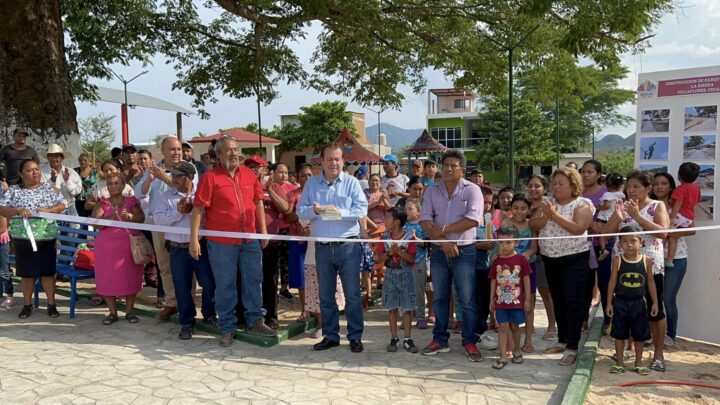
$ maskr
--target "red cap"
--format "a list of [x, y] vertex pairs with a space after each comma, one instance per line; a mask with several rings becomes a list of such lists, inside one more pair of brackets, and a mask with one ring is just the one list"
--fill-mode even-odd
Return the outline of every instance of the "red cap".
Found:
[[267, 162], [261, 157], [260, 156], [252, 155], [245, 160], [243, 164], [247, 166], [252, 163], [259, 164], [260, 166], [267, 167], [269, 166]]

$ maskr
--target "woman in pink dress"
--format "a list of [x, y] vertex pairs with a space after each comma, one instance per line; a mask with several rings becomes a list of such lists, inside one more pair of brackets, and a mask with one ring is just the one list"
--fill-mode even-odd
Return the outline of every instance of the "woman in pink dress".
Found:
[[[96, 294], [104, 297], [111, 313], [103, 320], [103, 325], [110, 325], [118, 320], [116, 301], [116, 297], [121, 296], [126, 298], [126, 312], [125, 319], [132, 324], [140, 321], [133, 311], [136, 294], [142, 289], [144, 265], [135, 264], [131, 250], [129, 233], [138, 236], [140, 231], [113, 227], [98, 227], [100, 231], [95, 240], [95, 258]], [[114, 174], [105, 179], [110, 198], [100, 197], [93, 211], [92, 217], [119, 221], [140, 223], [144, 222], [144, 215], [136, 198], [123, 196], [123, 190], [125, 186], [125, 181], [121, 174]]]

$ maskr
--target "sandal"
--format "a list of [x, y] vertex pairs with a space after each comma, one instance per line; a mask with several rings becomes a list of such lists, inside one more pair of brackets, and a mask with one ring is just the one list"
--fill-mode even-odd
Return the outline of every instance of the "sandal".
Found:
[[133, 313], [129, 313], [125, 315], [125, 319], [130, 323], [137, 323], [139, 322], [139, 318]]
[[47, 309], [48, 316], [51, 318], [58, 318], [60, 314], [59, 313], [55, 304], [52, 305], [48, 304]]
[[665, 364], [663, 360], [662, 360], [657, 359], [653, 360], [649, 368], [651, 370], [657, 371], [660, 372], [665, 372], [666, 368]]
[[649, 375], [650, 371], [647, 367], [641, 366], [636, 366], [634, 369], [634, 373], [635, 371], [638, 375], [645, 376]]
[[308, 314], [305, 312], [304, 312], [296, 319], [296, 323], [303, 323], [301, 324], [307, 323], [308, 318]]
[[118, 319], [119, 319], [117, 314], [111, 314], [107, 315], [103, 321], [102, 320], [103, 325], [110, 325], [118, 321]]
[[535, 350], [533, 345], [531, 344], [525, 344], [521, 349], [523, 353], [534, 353]]
[[507, 359], [503, 359], [499, 358], [495, 360], [492, 365], [493, 368], [499, 370], [503, 369], [508, 363], [508, 361]]
[[547, 330], [549, 331], [546, 331], [542, 338], [542, 340], [547, 341], [552, 341], [556, 339], [557, 337], [557, 331], [553, 331]]
[[18, 316], [21, 319], [25, 319], [31, 316], [33, 307], [31, 306], [33, 305], [23, 305], [23, 307]]
[[577, 353], [576, 351], [572, 351], [566, 350], [563, 354], [562, 358], [559, 360], [558, 364], [562, 366], [569, 366], [573, 365], [576, 361], [577, 357]]
[[543, 354], [554, 354], [563, 353], [565, 350], [565, 345], [561, 344], [555, 344], [550, 346], [543, 351]]
[[515, 364], [522, 364], [524, 361], [523, 355], [521, 353], [517, 355], [512, 354], [512, 362]]
[[617, 364], [614, 364], [610, 369], [610, 373], [613, 374], [622, 374], [625, 372], [625, 368], [624, 367]]
[[91, 299], [90, 301], [92, 306], [98, 306], [102, 305], [104, 300], [103, 297], [102, 297], [98, 295], [94, 295]]

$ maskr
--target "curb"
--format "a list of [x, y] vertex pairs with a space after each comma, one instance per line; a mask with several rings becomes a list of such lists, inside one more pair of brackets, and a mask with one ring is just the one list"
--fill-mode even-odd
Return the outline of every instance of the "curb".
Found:
[[593, 368], [602, 335], [602, 327], [604, 320], [603, 311], [599, 305], [594, 311], [588, 337], [580, 351], [574, 372], [567, 387], [561, 403], [563, 405], [578, 405], [583, 404], [590, 384]]
[[[253, 335], [240, 330], [236, 331], [235, 340], [241, 341], [263, 347], [270, 347], [315, 328], [316, 319], [312, 317], [305, 323], [293, 323], [277, 330], [277, 336], [272, 338]], [[135, 304], [134, 309], [136, 314], [154, 318], [161, 310], [151, 306], [140, 304]], [[217, 335], [223, 334], [219, 329], [205, 324], [201, 321], [196, 323], [194, 329]], [[65, 287], [56, 286], [56, 294], [68, 297], [70, 297], [70, 289]], [[94, 294], [78, 289], [77, 294], [78, 299], [83, 298], [91, 299]], [[175, 323], [179, 323], [177, 313], [169, 319]], [[20, 280], [17, 276], [12, 279], [18, 284]], [[118, 303], [118, 308], [125, 309], [124, 305]]]

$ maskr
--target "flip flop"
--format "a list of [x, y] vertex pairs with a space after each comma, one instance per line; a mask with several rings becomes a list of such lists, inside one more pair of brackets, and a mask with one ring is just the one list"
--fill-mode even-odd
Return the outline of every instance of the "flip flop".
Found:
[[91, 305], [93, 306], [97, 306], [102, 305], [103, 301], [103, 297], [102, 297], [98, 295], [94, 295], [91, 299]]
[[556, 339], [557, 337], [557, 331], [546, 331], [542, 338], [542, 340], [547, 341], [551, 341]]
[[508, 364], [508, 361], [506, 360], [496, 359], [493, 363], [492, 365], [493, 369], [501, 370], [502, 369]]
[[523, 353], [534, 353], [535, 350], [533, 345], [532, 344], [528, 345], [527, 344], [523, 346], [521, 350], [522, 350]]
[[515, 364], [522, 364], [524, 361], [523, 355], [521, 354], [515, 355], [513, 354], [512, 358], [512, 362]]
[[559, 361], [558, 364], [562, 366], [570, 366], [574, 364], [576, 362], [577, 358], [577, 352], [571, 351], [565, 351], [562, 357]]
[[638, 375], [645, 376], [649, 375], [650, 371], [647, 367], [641, 366], [636, 366], [634, 369], [634, 373], [635, 371]]
[[619, 365], [615, 364], [610, 369], [610, 373], [613, 374], [622, 374], [625, 372], [625, 368]]

